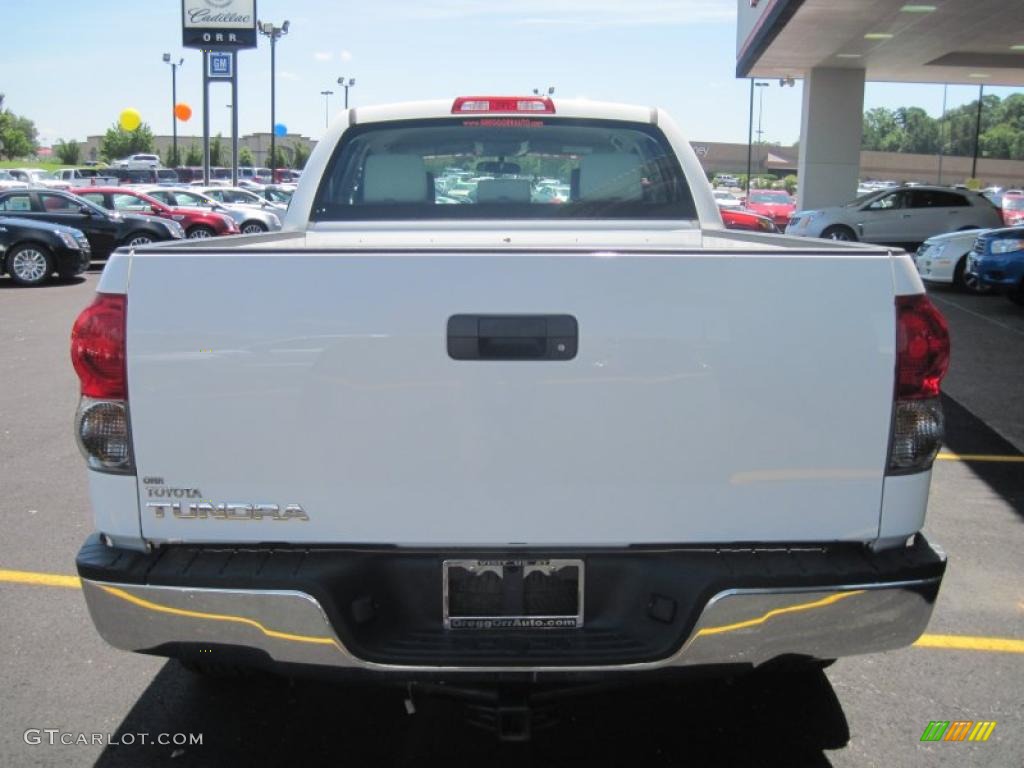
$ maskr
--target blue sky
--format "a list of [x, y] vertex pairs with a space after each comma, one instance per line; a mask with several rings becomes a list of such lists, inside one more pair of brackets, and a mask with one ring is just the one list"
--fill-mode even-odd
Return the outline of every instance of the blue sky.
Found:
[[[291, 131], [318, 138], [324, 127], [325, 102], [321, 90], [335, 90], [328, 104], [332, 117], [342, 105], [338, 76], [356, 77], [349, 101], [353, 105], [474, 94], [528, 93], [534, 87], [556, 86], [556, 95], [663, 105], [694, 140], [746, 142], [749, 83], [735, 79], [735, 0], [463, 0], [380, 0], [368, 2], [317, 0], [258, 0], [259, 17], [277, 22], [289, 19], [291, 31], [277, 46], [277, 116]], [[146, 0], [142, 2], [61, 0], [45, 5], [4, 0], [4, 58], [9, 76], [0, 86], [9, 109], [34, 119], [44, 143], [102, 133], [126, 106], [136, 107], [156, 133], [170, 134], [170, 70], [160, 59], [163, 51], [186, 60], [178, 78], [178, 100], [192, 105], [195, 114], [178, 132], [201, 135], [201, 54], [181, 48], [180, 0]], [[269, 46], [263, 37], [258, 48], [239, 55], [240, 127], [242, 134], [269, 129]], [[799, 137], [801, 82], [792, 88], [766, 88], [762, 121], [765, 140], [790, 144]], [[917, 105], [938, 116], [942, 108], [942, 85], [868, 84], [865, 107]], [[230, 89], [225, 84], [211, 91], [212, 132], [230, 133]], [[950, 107], [976, 98], [976, 86], [950, 86]], [[1005, 96], [1013, 89], [992, 88], [990, 92]]]

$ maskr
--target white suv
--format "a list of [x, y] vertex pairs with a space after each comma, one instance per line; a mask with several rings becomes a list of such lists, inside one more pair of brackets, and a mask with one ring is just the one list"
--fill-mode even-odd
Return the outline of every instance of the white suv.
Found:
[[147, 154], [144, 153], [132, 155], [118, 162], [118, 166], [128, 169], [155, 169], [161, 167], [161, 162], [159, 157], [154, 154]]
[[919, 244], [938, 234], [961, 230], [999, 227], [1002, 223], [1000, 211], [986, 198], [971, 191], [941, 187], [915, 186], [879, 190], [844, 205], [809, 211], [799, 211], [790, 220], [785, 234], [839, 240], [892, 244]]

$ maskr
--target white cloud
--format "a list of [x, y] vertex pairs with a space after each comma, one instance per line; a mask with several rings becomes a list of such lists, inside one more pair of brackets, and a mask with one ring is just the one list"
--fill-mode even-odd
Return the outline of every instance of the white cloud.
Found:
[[339, 57], [342, 62], [350, 62], [353, 58], [353, 54], [348, 50], [342, 50]]
[[283, 80], [297, 82], [303, 80], [300, 76], [295, 73], [290, 71], [281, 70], [276, 74]]
[[313, 58], [318, 61], [323, 62], [328, 62], [333, 58], [333, 54], [330, 52], [319, 51], [321, 52], [313, 52]]

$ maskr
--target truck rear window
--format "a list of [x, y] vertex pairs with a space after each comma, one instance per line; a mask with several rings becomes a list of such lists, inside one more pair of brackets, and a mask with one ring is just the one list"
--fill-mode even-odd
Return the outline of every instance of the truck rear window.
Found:
[[695, 207], [681, 167], [660, 130], [647, 124], [594, 120], [475, 116], [454, 118], [369, 124], [347, 131], [328, 164], [313, 207], [312, 221], [408, 220], [413, 219], [696, 219]]

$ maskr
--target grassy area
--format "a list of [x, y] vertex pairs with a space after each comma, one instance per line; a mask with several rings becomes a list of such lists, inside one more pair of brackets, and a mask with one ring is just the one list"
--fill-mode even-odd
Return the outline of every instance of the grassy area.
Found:
[[0, 162], [0, 169], [13, 168], [39, 168], [52, 171], [63, 168], [80, 167], [76, 166], [66, 165], [59, 162], [47, 161], [25, 160], [5, 160]]

